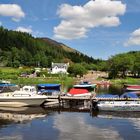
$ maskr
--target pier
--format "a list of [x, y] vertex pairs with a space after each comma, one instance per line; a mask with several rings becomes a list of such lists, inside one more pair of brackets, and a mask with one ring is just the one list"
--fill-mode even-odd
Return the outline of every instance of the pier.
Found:
[[84, 105], [88, 106], [88, 109], [92, 111], [93, 110], [98, 110], [97, 105], [99, 101], [140, 101], [140, 98], [101, 98], [90, 96], [81, 97], [69, 96], [65, 96], [60, 95], [56, 96], [47, 96], [46, 103], [46, 105], [50, 106], [48, 105], [51, 105], [52, 106], [56, 104], [56, 103], [60, 105], [58, 106], [64, 106], [66, 102], [70, 107], [73, 107], [82, 103]]
[[127, 101], [125, 100], [134, 101], [139, 101], [140, 99], [140, 98], [101, 98], [89, 96], [81, 97], [76, 96], [78, 97], [74, 96], [63, 96], [59, 95], [61, 96], [57, 95], [59, 96], [47, 96], [47, 99], [58, 99], [58, 101], [60, 101], [61, 103], [61, 101], [76, 100], [83, 101], [81, 100], [85, 101], [83, 100], [90, 101], [92, 100], [93, 101]]

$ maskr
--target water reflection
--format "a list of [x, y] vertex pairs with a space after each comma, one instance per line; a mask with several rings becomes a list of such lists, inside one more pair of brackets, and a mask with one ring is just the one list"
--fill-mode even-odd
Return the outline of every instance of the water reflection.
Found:
[[43, 140], [47, 139], [56, 140], [64, 140], [68, 139], [77, 140], [86, 140], [84, 139], [91, 140], [95, 139], [98, 140], [131, 140], [132, 138], [136, 140], [139, 139], [140, 123], [140, 112], [133, 113], [129, 112], [124, 112], [126, 113], [120, 112], [91, 112], [87, 109], [76, 107], [60, 106], [56, 107], [49, 107], [43, 108], [39, 107], [35, 108], [0, 108], [0, 136], [3, 140], [7, 139], [20, 140], [26, 139], [27, 140], [34, 140], [38, 139]]
[[39, 107], [33, 108], [34, 107], [27, 108], [29, 107], [14, 108], [10, 107], [12, 108], [8, 107], [0, 107], [0, 125], [5, 123], [5, 124], [12, 123], [21, 123], [33, 120], [34, 119], [39, 118], [46, 117], [46, 115], [47, 115], [45, 110], [43, 108]]
[[119, 86], [114, 86], [110, 85], [112, 86], [98, 86], [96, 91], [98, 95], [99, 94], [105, 94], [103, 93], [113, 94], [122, 95], [120, 94], [124, 93], [124, 91], [123, 87]]
[[[113, 130], [113, 128], [100, 128], [97, 126], [91, 123], [87, 123], [86, 120], [85, 116], [80, 115], [76, 114], [72, 114], [70, 117], [68, 114], [59, 114], [61, 115], [57, 115], [54, 120], [54, 128], [58, 130], [59, 130], [59, 139], [61, 140], [68, 139], [70, 138], [74, 140], [79, 139], [79, 140], [90, 139], [90, 140], [94, 138], [95, 139], [111, 139], [116, 140], [116, 139], [120, 140], [122, 139], [116, 130]], [[111, 132], [111, 136], [110, 134]]]
[[[74, 103], [66, 104], [64, 106], [44, 107], [45, 108], [37, 107], [29, 108], [25, 107], [21, 108], [4, 108], [0, 107], [0, 140], [39, 140], [78, 140], [133, 140], [131, 139], [139, 140], [140, 126], [140, 112], [96, 112], [92, 112], [89, 107], [91, 105], [87, 102], [79, 104], [72, 102]], [[102, 89], [104, 93], [109, 93], [107, 88], [107, 90]], [[113, 93], [113, 91], [110, 92]]]

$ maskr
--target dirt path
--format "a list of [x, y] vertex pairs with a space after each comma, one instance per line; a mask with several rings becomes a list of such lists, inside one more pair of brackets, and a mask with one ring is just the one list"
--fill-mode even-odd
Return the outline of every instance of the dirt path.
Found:
[[92, 83], [96, 83], [100, 81], [96, 79], [101, 78], [107, 78], [108, 77], [108, 73], [99, 71], [89, 71], [87, 74], [82, 77], [78, 79], [78, 83], [80, 81], [88, 81]]

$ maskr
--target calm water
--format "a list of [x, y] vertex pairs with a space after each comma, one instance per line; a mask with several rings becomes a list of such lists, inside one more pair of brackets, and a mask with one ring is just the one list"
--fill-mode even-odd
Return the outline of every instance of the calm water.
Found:
[[0, 108], [0, 140], [133, 140], [139, 140], [140, 134], [140, 113], [128, 113], [124, 112], [122, 113], [116, 112], [118, 113], [104, 112], [90, 112], [86, 110], [82, 110], [77, 108], [70, 108], [72, 109], [64, 108], [44, 108], [38, 107], [36, 108]]

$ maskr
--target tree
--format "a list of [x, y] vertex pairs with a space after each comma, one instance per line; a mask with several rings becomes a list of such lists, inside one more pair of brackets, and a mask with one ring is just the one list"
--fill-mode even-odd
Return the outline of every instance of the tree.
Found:
[[81, 77], [88, 71], [84, 68], [86, 67], [84, 67], [80, 64], [76, 63], [78, 64], [75, 64], [71, 65], [68, 69], [68, 73], [69, 73], [74, 76], [76, 77], [78, 75]]
[[108, 63], [109, 71], [109, 78], [115, 78], [119, 76], [123, 78], [127, 77], [126, 76], [126, 72], [132, 69], [133, 63], [133, 59], [134, 58], [130, 57], [130, 55], [126, 53], [127, 54], [119, 54], [114, 56], [110, 59], [109, 59]]
[[134, 63], [133, 64], [132, 73], [133, 73], [135, 77], [140, 77], [140, 52], [137, 52], [135, 55]]

